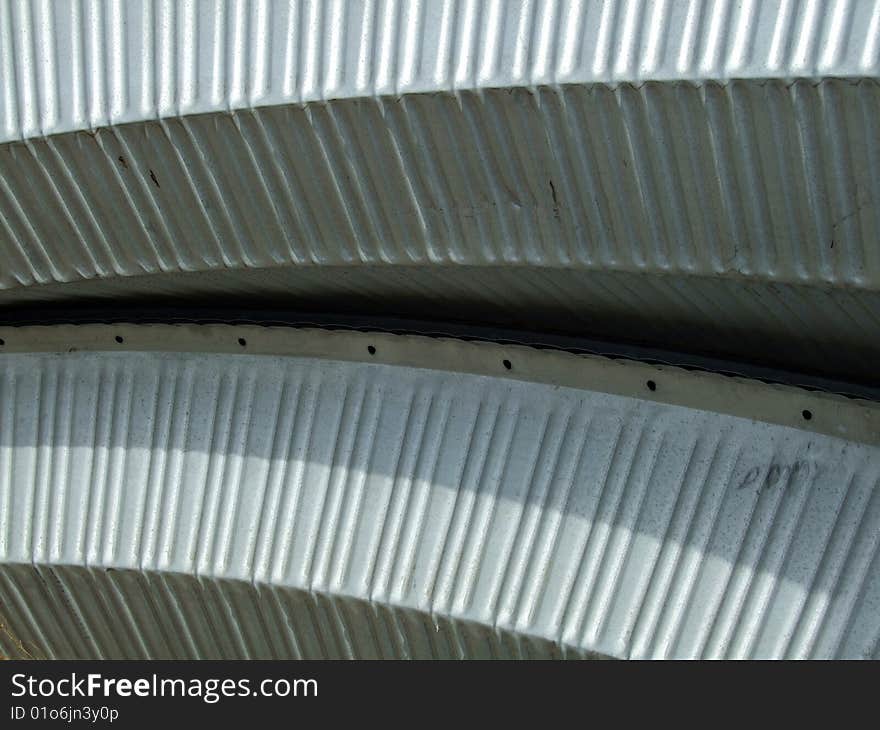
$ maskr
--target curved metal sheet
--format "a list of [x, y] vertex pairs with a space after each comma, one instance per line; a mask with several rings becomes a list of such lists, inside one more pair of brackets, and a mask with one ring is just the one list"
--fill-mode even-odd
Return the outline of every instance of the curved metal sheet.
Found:
[[52, 656], [377, 656], [878, 657], [880, 587], [880, 406], [733, 378], [522, 348], [397, 336], [224, 327], [84, 326], [3, 331], [11, 351], [0, 358], [0, 580], [5, 650]]
[[875, 0], [835, 0], [831, 2], [730, 2], [726, 0], [664, 1], [497, 0], [488, 2], [437, 0], [346, 2], [340, 0], [167, 2], [153, 0], [32, 2], [5, 0], [0, 4], [0, 121], [0, 142], [165, 117], [325, 100], [482, 88], [570, 84], [759, 78], [877, 77], [880, 73], [880, 4]]
[[624, 2], [412, 2], [29, 3], [6, 0], [0, 6], [0, 115], [4, 129], [0, 154], [0, 296], [3, 305], [63, 299], [243, 296], [291, 305], [427, 315], [607, 337], [715, 354], [841, 377], [873, 378], [872, 364], [880, 354], [880, 217], [880, 146], [877, 139], [880, 3], [864, 0], [834, 3]]

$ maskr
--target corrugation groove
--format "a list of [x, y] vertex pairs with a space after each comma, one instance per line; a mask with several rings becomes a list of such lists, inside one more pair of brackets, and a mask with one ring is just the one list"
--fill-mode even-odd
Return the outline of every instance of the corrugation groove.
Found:
[[0, 432], [0, 606], [3, 652], [58, 657], [466, 657], [489, 656], [741, 657], [874, 656], [880, 626], [877, 612], [880, 454], [874, 446], [673, 405], [520, 381], [402, 367], [266, 356], [147, 353], [74, 353], [63, 355], [9, 354], [2, 358]]

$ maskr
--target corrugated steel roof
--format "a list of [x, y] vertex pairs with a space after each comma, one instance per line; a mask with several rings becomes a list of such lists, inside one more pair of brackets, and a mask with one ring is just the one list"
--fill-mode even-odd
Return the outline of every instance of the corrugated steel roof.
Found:
[[[519, 348], [344, 333], [292, 333], [251, 328], [64, 328], [75, 354], [6, 354], [0, 386], [0, 594], [7, 622], [30, 652], [54, 656], [499, 656], [734, 657], [877, 657], [879, 635], [880, 451], [870, 424], [880, 413], [876, 405], [713, 376]], [[279, 345], [309, 357], [171, 352], [175, 348], [240, 349], [261, 353]], [[724, 409], [758, 415], [769, 407], [782, 422], [803, 423], [800, 408], [812, 408], [813, 418], [802, 429], [728, 414]], [[676, 404], [709, 387], [716, 402], [706, 410]], [[628, 395], [554, 384], [572, 377]], [[855, 423], [846, 440], [822, 432]], [[312, 356], [319, 351], [345, 353], [349, 362]]]
[[880, 4], [874, 0], [836, 0], [832, 2], [732, 2], [728, 0], [610, 0], [606, 2], [555, 0], [437, 0], [345, 2], [338, 0], [315, 0], [292, 3], [232, 0], [205, 2], [104, 1], [4, 2], [0, 6], [0, 59], [2, 139], [8, 140], [164, 117], [320, 100], [510, 86], [752, 78], [877, 77], [880, 72]]
[[[33, 303], [205, 301], [413, 316], [589, 335], [873, 382], [880, 351], [880, 2], [475, 2], [444, 0], [413, 2], [0, 2], [0, 305]], [[721, 379], [709, 390], [699, 374], [676, 374], [681, 403], [644, 391], [643, 366], [619, 362], [576, 382], [586, 360], [557, 361], [548, 380], [535, 375], [559, 354], [519, 351], [535, 372], [496, 372], [504, 349], [447, 343], [440, 359], [376, 363], [350, 334], [326, 335], [329, 350], [259, 356], [155, 351], [177, 336], [123, 353], [87, 354], [69, 350], [113, 347], [104, 329], [47, 329], [41, 337], [16, 329], [0, 357], [0, 580], [4, 651], [61, 656], [533, 656], [878, 656], [878, 455], [875, 405]], [[495, 370], [468, 372], [455, 358], [474, 364], [490, 352]], [[408, 337], [411, 352], [435, 353], [439, 344]]]

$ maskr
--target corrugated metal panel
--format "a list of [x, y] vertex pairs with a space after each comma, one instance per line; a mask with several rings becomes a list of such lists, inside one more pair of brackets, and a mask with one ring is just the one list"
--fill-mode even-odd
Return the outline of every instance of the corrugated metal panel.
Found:
[[872, 377], [871, 362], [880, 356], [880, 217], [880, 154], [874, 121], [880, 117], [880, 88], [875, 80], [819, 82], [734, 82], [727, 85], [658, 84], [494, 90], [270, 108], [229, 114], [185, 117], [7, 145], [0, 157], [0, 302], [95, 296], [187, 296], [214, 291], [338, 309], [364, 306], [451, 318], [467, 307], [486, 321], [520, 322], [536, 328], [565, 329], [685, 347], [697, 346], [734, 357], [758, 357], [795, 368], [837, 368], [837, 375]]
[[309, 101], [454, 89], [599, 82], [641, 82], [647, 80], [877, 76], [880, 71], [880, 4], [874, 0], [836, 0], [832, 2], [733, 2], [729, 0], [625, 0], [604, 2], [541, 0], [434, 0], [345, 2], [341, 0], [172, 2], [95, 0], [90, 2], [5, 0], [0, 5], [0, 59], [2, 139], [7, 140], [168, 116]]
[[9, 263], [0, 280], [3, 288], [85, 278], [227, 268], [374, 263], [397, 264], [522, 265], [738, 278], [877, 289], [880, 284], [880, 229], [875, 201], [880, 200], [880, 146], [875, 129], [880, 110], [880, 87], [876, 81], [826, 81], [822, 83], [737, 82], [726, 85], [662, 84], [505, 90], [354, 101], [182, 118], [7, 145], [0, 160], [3, 183], [3, 253]]
[[[875, 433], [863, 442], [637, 397], [459, 372], [309, 358], [220, 354], [216, 353], [6, 354], [0, 383], [0, 545], [4, 622], [26, 650], [51, 656], [371, 656], [580, 655], [593, 652], [618, 657], [877, 657], [880, 628], [880, 454]], [[804, 399], [835, 424], [834, 400], [801, 392], [791, 403]], [[456, 351], [495, 360], [502, 348], [459, 344]], [[538, 366], [553, 355], [519, 349], [512, 357]], [[678, 374], [681, 389], [705, 376]], [[443, 345], [426, 354], [443, 368]], [[752, 400], [776, 390], [754, 384]], [[415, 349], [430, 347], [416, 338], [399, 338]], [[590, 362], [569, 357], [573, 374]], [[608, 363], [614, 372], [643, 366]], [[343, 344], [351, 335], [323, 335]], [[849, 401], [848, 409], [876, 409]]]
[[[220, 659], [252, 658], [267, 659], [526, 659], [603, 658], [569, 647], [563, 654], [555, 643], [470, 622], [343, 596], [280, 588], [273, 585], [172, 573], [78, 568], [66, 565], [32, 566], [17, 564], [0, 567], [0, 589], [10, 602], [8, 611], [37, 643], [23, 640], [5, 626], [0, 631], [0, 647], [6, 656], [32, 658], [50, 657]], [[49, 608], [58, 602], [66, 606], [76, 605], [75, 615]], [[30, 615], [19, 612], [28, 600]]]
[[[591, 333], [873, 379], [880, 350], [880, 141], [880, 2], [363, 2], [0, 2], [0, 302], [217, 295], [324, 307], [451, 317]], [[850, 421], [825, 415], [834, 428], [797, 429], [787, 420], [757, 423], [745, 405], [667, 404], [638, 392], [602, 392], [603, 383], [530, 382], [412, 367], [278, 357], [176, 354], [16, 354], [0, 359], [0, 642], [6, 651], [61, 656], [485, 656], [878, 656], [879, 623], [877, 438], [837, 438]]]
[[[744, 358], [782, 358], [787, 367], [827, 368], [841, 351], [838, 376], [864, 377], [880, 352], [880, 246], [880, 152], [874, 122], [880, 111], [880, 3], [584, 2], [217, 2], [4, 2], [0, 3], [0, 141], [0, 299], [6, 303], [70, 297], [210, 292], [216, 271], [230, 292], [351, 309], [365, 300], [451, 316], [463, 293], [485, 319], [555, 329], [560, 327], [679, 346], [698, 341], [708, 351]], [[778, 342], [776, 355], [746, 343], [749, 337]], [[407, 285], [416, 296], [394, 300]]]

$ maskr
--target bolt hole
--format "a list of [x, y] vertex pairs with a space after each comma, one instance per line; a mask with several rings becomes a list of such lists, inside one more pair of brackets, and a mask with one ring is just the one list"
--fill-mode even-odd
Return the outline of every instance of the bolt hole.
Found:
[[511, 362], [509, 360], [505, 359], [504, 361], [503, 359], [503, 365], [507, 370], [511, 370], [512, 366]]
[[371, 355], [375, 355], [376, 351], [376, 349], [373, 345], [369, 345], [367, 348], [369, 354]]
[[803, 419], [808, 421], [812, 419], [812, 414], [810, 410], [804, 410], [802, 411], [802, 415]]
[[247, 344], [245, 338], [238, 338], [238, 344], [243, 347], [245, 347]]
[[656, 391], [657, 386], [655, 382], [652, 380], [648, 380], [646, 384], [649, 390], [653, 392], [654, 391]]
[[115, 338], [114, 338], [117, 343], [122, 344], [124, 341], [123, 337], [118, 335], [116, 335]]

